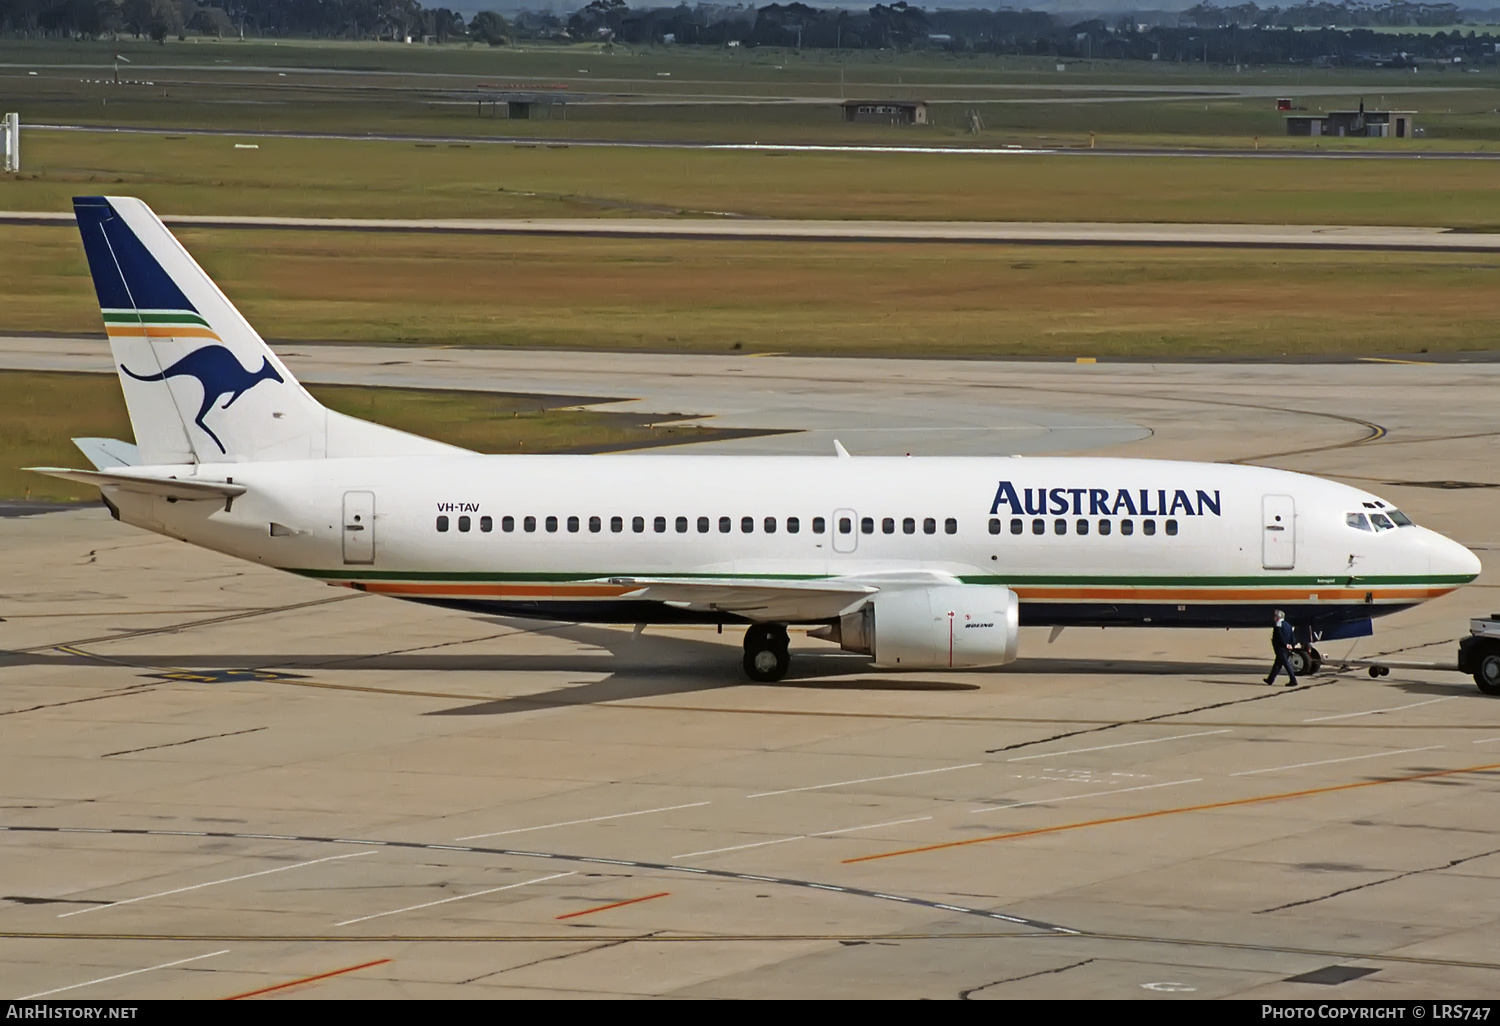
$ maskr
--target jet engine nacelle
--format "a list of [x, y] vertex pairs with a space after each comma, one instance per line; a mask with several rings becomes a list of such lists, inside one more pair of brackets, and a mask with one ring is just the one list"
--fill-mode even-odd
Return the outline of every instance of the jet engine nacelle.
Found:
[[1018, 599], [1014, 592], [1003, 586], [951, 585], [923, 588], [901, 589], [877, 592], [863, 607], [842, 617], [839, 624], [812, 634], [839, 642], [843, 649], [873, 655], [877, 666], [906, 669], [951, 668], [995, 666], [1013, 661], [1017, 654], [1019, 623]]

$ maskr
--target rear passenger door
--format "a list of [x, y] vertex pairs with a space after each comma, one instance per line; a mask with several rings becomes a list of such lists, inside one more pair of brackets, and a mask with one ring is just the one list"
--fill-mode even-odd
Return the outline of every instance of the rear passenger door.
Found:
[[372, 491], [351, 491], [345, 493], [343, 503], [343, 558], [345, 564], [370, 564], [374, 562], [375, 552], [375, 497]]

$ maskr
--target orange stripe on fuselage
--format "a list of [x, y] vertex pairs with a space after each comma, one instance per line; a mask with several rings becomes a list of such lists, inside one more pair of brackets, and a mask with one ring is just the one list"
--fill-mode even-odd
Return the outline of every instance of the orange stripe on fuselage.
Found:
[[[1209, 604], [1229, 602], [1303, 603], [1365, 603], [1367, 594], [1371, 603], [1423, 601], [1449, 594], [1456, 587], [1275, 589], [1271, 588], [1138, 588], [1111, 586], [1030, 587], [1018, 586], [1013, 589], [1023, 602], [1100, 601], [1154, 603]], [[631, 587], [603, 584], [542, 583], [538, 584], [441, 583], [370, 581], [346, 581], [340, 583], [374, 593], [402, 596], [435, 596], [514, 598], [615, 598], [640, 589]]]
[[1453, 587], [1365, 588], [1326, 587], [1293, 589], [1249, 588], [1173, 589], [1122, 587], [1038, 587], [1018, 586], [1013, 589], [1021, 600], [1032, 601], [1102, 600], [1119, 601], [1188, 602], [1262, 601], [1269, 602], [1317, 602], [1364, 601], [1368, 594], [1373, 601], [1428, 599], [1440, 597], [1457, 589]]

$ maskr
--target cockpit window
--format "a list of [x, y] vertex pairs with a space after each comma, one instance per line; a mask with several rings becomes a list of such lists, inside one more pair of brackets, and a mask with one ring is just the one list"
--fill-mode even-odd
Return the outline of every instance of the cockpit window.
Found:
[[1348, 512], [1346, 515], [1346, 522], [1347, 526], [1364, 531], [1371, 531], [1372, 529], [1365, 514], [1357, 512]]
[[1395, 525], [1391, 521], [1385, 514], [1379, 513], [1371, 513], [1370, 518], [1376, 530], [1378, 531], [1395, 529]]
[[1415, 526], [1413, 521], [1406, 515], [1397, 509], [1392, 508], [1387, 511], [1389, 517], [1398, 527]]

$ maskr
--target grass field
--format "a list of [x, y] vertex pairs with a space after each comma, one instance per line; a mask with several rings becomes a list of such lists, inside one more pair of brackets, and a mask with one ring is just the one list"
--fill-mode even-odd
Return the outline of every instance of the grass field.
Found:
[[[1492, 348], [1500, 307], [1500, 256], [956, 245], [808, 244], [191, 230], [180, 233], [184, 242], [266, 338], [598, 349], [989, 356], [999, 355], [1192, 357], [1201, 355], [1362, 352], [1385, 353]], [[0, 233], [0, 287], [9, 297], [0, 328], [99, 332], [97, 307], [74, 233], [70, 228], [9, 228]]]
[[25, 174], [0, 178], [0, 209], [69, 211], [74, 194], [114, 193], [139, 196], [163, 213], [412, 217], [702, 216], [707, 213], [804, 218], [1203, 222], [1428, 225], [1473, 229], [1500, 227], [1500, 191], [1494, 188], [1496, 167], [1487, 161], [1182, 159], [1166, 157], [1086, 155], [1068, 156], [757, 152], [490, 145], [421, 147], [410, 143], [262, 138], [254, 150], [236, 149], [233, 139], [34, 132], [26, 135]]
[[[41, 44], [0, 41], [0, 88], [26, 121], [454, 136], [457, 142], [256, 138], [205, 136], [25, 132], [23, 174], [0, 179], [0, 209], [67, 211], [74, 194], [138, 195], [164, 214], [432, 217], [732, 216], [793, 218], [1413, 225], [1500, 231], [1496, 164], [1477, 160], [1267, 160], [1157, 156], [779, 152], [574, 146], [577, 138], [905, 144], [1086, 146], [1092, 132], [1099, 147], [1290, 147], [1344, 149], [1500, 148], [1500, 75], [1245, 69], [1163, 64], [1075, 63], [1059, 74], [1051, 60], [918, 54], [547, 47], [507, 48], [293, 43]], [[1496, 257], [934, 245], [825, 245], [182, 230], [182, 239], [268, 338], [374, 342], [764, 352], [1182, 356], [1295, 352], [1394, 352], [1490, 348], [1499, 299]], [[74, 230], [0, 227], [0, 331], [98, 331], [97, 312]], [[1429, 137], [1409, 140], [1287, 140], [1273, 100], [1287, 94], [1309, 110], [1369, 104], [1416, 108]], [[842, 123], [837, 96], [931, 98], [936, 125], [917, 129]], [[480, 85], [569, 92], [567, 118], [516, 121], [477, 115]], [[123, 77], [152, 85], [105, 85], [114, 51], [132, 59]], [[959, 127], [968, 108], [980, 111], [987, 129], [973, 137]], [[484, 143], [514, 133], [522, 142]]]
[[[494, 48], [296, 41], [194, 41], [159, 46], [138, 42], [0, 41], [0, 91], [27, 122], [497, 136], [785, 142], [834, 142], [1086, 145], [1089, 132], [1108, 145], [1245, 146], [1258, 136], [1267, 147], [1368, 146], [1369, 141], [1288, 140], [1272, 97], [1287, 94], [1313, 110], [1369, 103], [1418, 109], [1427, 135], [1420, 140], [1381, 140], [1379, 148], [1500, 145], [1500, 70], [1407, 74], [1390, 71], [1233, 67], [1147, 62], [1069, 62], [1060, 74], [1053, 59], [969, 54], [603, 47], [591, 44]], [[929, 126], [903, 129], [841, 122], [838, 99], [922, 99], [932, 102]], [[568, 99], [567, 108], [539, 108], [533, 120], [510, 120], [477, 100], [519, 90]], [[981, 114], [987, 129], [979, 136], [967, 135], [969, 110]], [[114, 83], [116, 51], [131, 59]]]
[[[590, 409], [560, 408], [546, 397], [438, 390], [311, 386], [308, 390], [331, 409], [487, 453], [595, 451], [698, 441], [715, 436], [712, 429], [660, 423], [664, 418]], [[28, 499], [34, 501], [80, 501], [98, 497], [94, 488], [23, 471], [26, 466], [89, 466], [69, 439], [76, 437], [133, 438], [117, 378], [113, 375], [0, 371], [0, 499]]]

